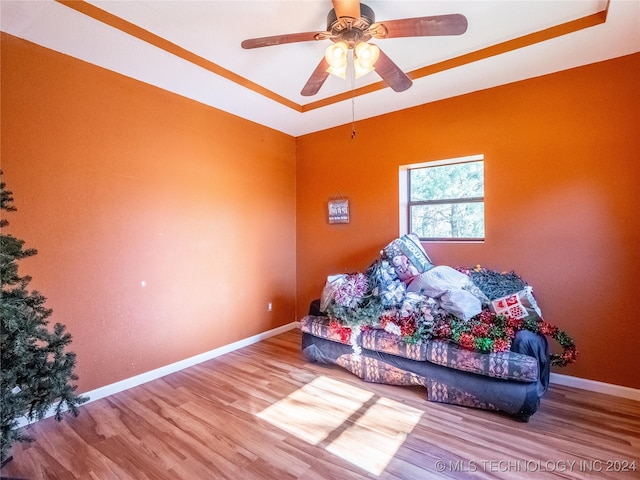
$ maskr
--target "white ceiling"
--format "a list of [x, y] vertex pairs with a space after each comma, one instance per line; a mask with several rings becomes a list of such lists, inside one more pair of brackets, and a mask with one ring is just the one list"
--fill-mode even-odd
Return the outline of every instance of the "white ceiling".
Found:
[[[184, 58], [157, 47], [139, 38], [56, 1], [0, 0], [1, 30], [13, 35], [284, 132], [296, 136], [351, 122], [354, 110], [356, 120], [528, 78], [621, 56], [640, 51], [640, 0], [610, 0], [606, 22], [509, 52], [472, 62], [417, 79], [408, 91], [397, 93], [388, 88], [356, 96], [353, 111], [351, 97], [338, 102], [331, 97], [352, 90], [352, 81], [330, 76], [315, 97], [302, 97], [299, 92], [322, 57], [329, 40], [273, 46], [251, 50], [241, 49], [240, 44], [243, 39], [280, 34], [326, 30], [326, 15], [332, 7], [330, 0], [262, 1], [178, 0], [92, 1], [88, 3], [135, 25], [272, 92], [265, 95]], [[607, 8], [607, 0], [440, 0], [418, 1], [364, 0], [376, 13], [376, 21], [454, 13], [466, 15], [469, 25], [467, 32], [459, 36], [383, 39], [376, 42], [395, 63], [408, 72], [584, 17], [592, 15]], [[355, 81], [355, 89], [381, 80], [374, 71]], [[304, 106], [326, 98], [326, 106], [306, 111]], [[275, 95], [288, 99], [293, 107], [272, 99]]]

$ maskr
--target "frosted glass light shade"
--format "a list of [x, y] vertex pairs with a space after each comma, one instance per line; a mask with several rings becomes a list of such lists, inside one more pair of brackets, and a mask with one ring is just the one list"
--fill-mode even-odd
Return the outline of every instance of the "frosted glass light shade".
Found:
[[380, 51], [376, 45], [363, 42], [361, 42], [356, 45], [355, 50], [354, 66], [355, 72], [355, 77], [358, 78], [374, 70], [374, 66], [379, 57]]

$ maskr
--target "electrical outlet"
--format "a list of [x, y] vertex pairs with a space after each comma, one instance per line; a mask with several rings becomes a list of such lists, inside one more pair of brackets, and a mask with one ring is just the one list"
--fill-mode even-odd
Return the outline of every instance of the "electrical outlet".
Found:
[[272, 302], [269, 302], [267, 307], [268, 309], [268, 311], [272, 311], [273, 307]]

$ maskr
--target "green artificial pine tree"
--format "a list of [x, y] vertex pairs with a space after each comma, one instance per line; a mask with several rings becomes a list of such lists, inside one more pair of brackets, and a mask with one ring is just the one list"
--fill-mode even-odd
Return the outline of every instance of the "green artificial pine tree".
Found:
[[[46, 298], [37, 291], [28, 291], [29, 276], [18, 276], [18, 261], [36, 254], [36, 249], [23, 249], [25, 242], [1, 232], [0, 239], [1, 313], [0, 415], [1, 441], [0, 462], [5, 463], [10, 459], [9, 450], [14, 443], [34, 440], [19, 427], [19, 418], [26, 418], [29, 422], [42, 419], [55, 404], [55, 417], [60, 420], [65, 409], [77, 417], [79, 405], [89, 399], [75, 394], [76, 386], [70, 383], [78, 378], [73, 372], [76, 359], [74, 352], [65, 352], [65, 348], [71, 341], [71, 335], [65, 332], [65, 326], [57, 322], [50, 332], [47, 319], [53, 311], [45, 307]], [[2, 213], [14, 211], [12, 192], [5, 190], [5, 182], [0, 182]], [[3, 230], [9, 222], [2, 217], [0, 224]]]

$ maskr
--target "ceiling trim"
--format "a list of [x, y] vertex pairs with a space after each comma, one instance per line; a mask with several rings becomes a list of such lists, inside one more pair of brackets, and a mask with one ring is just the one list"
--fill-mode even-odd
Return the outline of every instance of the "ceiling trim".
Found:
[[277, 102], [298, 112], [302, 112], [302, 106], [260, 85], [190, 51], [138, 26], [83, 0], [55, 0], [56, 2], [132, 36], [200, 67]]
[[[303, 113], [374, 92], [389, 87], [381, 81], [303, 105], [299, 104], [182, 47], [174, 43], [83, 0], [55, 0], [56, 2], [167, 52], [291, 109], [297, 112]], [[407, 75], [414, 80], [519, 49], [605, 23], [608, 15], [610, 0], [606, 0], [603, 9], [595, 13], [490, 46], [408, 72]]]

